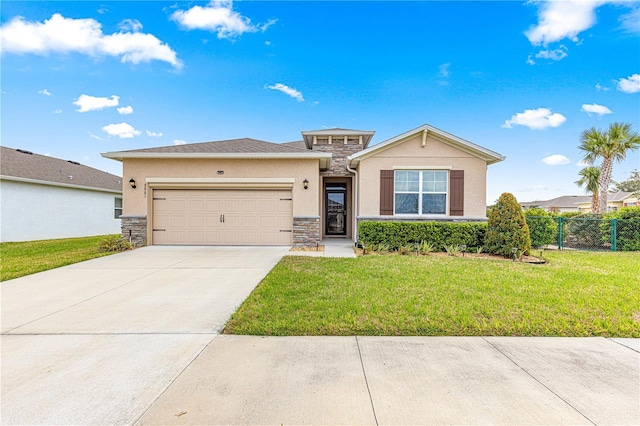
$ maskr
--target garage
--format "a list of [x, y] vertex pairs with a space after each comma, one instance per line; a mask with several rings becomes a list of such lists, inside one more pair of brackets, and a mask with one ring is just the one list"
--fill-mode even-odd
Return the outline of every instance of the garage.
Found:
[[293, 214], [291, 190], [245, 189], [157, 189], [153, 190], [152, 241], [153, 245], [292, 245]]

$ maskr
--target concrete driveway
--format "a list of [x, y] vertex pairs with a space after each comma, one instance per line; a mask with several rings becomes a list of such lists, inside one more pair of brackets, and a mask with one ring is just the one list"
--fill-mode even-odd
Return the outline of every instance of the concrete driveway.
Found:
[[125, 424], [134, 422], [214, 339], [228, 318], [286, 252], [289, 247], [171, 247], [153, 246], [89, 261], [1, 283], [1, 424]]

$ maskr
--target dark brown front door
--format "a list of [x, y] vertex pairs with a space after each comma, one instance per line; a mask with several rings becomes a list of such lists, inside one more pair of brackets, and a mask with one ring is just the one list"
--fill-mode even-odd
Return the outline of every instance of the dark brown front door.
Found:
[[346, 235], [347, 213], [346, 198], [346, 184], [342, 183], [328, 183], [325, 192], [325, 231], [326, 235]]

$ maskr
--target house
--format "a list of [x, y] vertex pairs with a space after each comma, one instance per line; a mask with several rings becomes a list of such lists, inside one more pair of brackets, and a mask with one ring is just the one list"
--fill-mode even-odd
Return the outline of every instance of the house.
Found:
[[[607, 197], [607, 211], [615, 211], [623, 207], [638, 205], [638, 200], [632, 192], [624, 192], [620, 191], [615, 193], [609, 193]], [[588, 202], [580, 202], [578, 205], [579, 210], [582, 212], [592, 212], [591, 198], [590, 196]]]
[[111, 234], [120, 232], [121, 224], [118, 218], [122, 210], [122, 183], [120, 177], [74, 162], [36, 154], [29, 151], [1, 146], [0, 153], [0, 242], [23, 241]]
[[572, 212], [581, 212], [580, 205], [585, 203], [589, 205], [589, 211], [591, 208], [591, 203], [592, 197], [589, 195], [568, 195], [559, 197], [548, 200], [538, 200], [530, 202], [526, 202], [520, 203], [524, 211], [530, 208], [540, 208], [557, 213]]
[[104, 157], [123, 162], [123, 178], [131, 184], [124, 187], [124, 214], [121, 218], [123, 235], [132, 237], [137, 243], [160, 244], [283, 245], [314, 246], [324, 239], [333, 237], [357, 240], [357, 223], [362, 220], [411, 220], [486, 221], [486, 166], [504, 160], [500, 154], [428, 125], [424, 125], [370, 147], [374, 132], [336, 128], [302, 132], [302, 141], [277, 144], [249, 138], [103, 153]]

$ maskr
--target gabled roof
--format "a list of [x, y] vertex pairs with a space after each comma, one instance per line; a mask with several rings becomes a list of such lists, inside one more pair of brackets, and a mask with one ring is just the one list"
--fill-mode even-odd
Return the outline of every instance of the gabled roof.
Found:
[[591, 203], [592, 199], [591, 195], [567, 195], [558, 197], [548, 200], [539, 200], [528, 202], [524, 202], [520, 204], [526, 207], [532, 207], [549, 208], [553, 207], [562, 208], [577, 208], [579, 203]]
[[313, 152], [290, 143], [284, 144], [273, 143], [249, 138], [167, 146], [105, 153], [100, 154], [104, 157], [121, 161], [126, 158], [217, 158], [258, 159], [320, 159], [320, 168], [327, 168], [331, 157], [330, 153]]
[[58, 186], [87, 188], [103, 190], [110, 192], [122, 192], [122, 181], [121, 177], [74, 162], [37, 154], [24, 150], [19, 150], [3, 146], [0, 149], [0, 175], [2, 179], [47, 184]]
[[338, 128], [330, 128], [332, 129], [327, 129], [308, 131], [301, 131], [306, 148], [312, 149], [313, 145], [313, 137], [325, 138], [329, 136], [335, 137], [354, 136], [362, 136], [363, 141], [362, 146], [366, 148], [376, 131], [368, 131], [348, 129]]
[[390, 148], [405, 141], [410, 138], [420, 133], [426, 132], [428, 136], [450, 145], [483, 159], [489, 164], [503, 161], [506, 157], [498, 153], [436, 128], [428, 124], [425, 124], [419, 127], [394, 137], [351, 155], [347, 159], [352, 168], [361, 160], [374, 155], [379, 152]]

